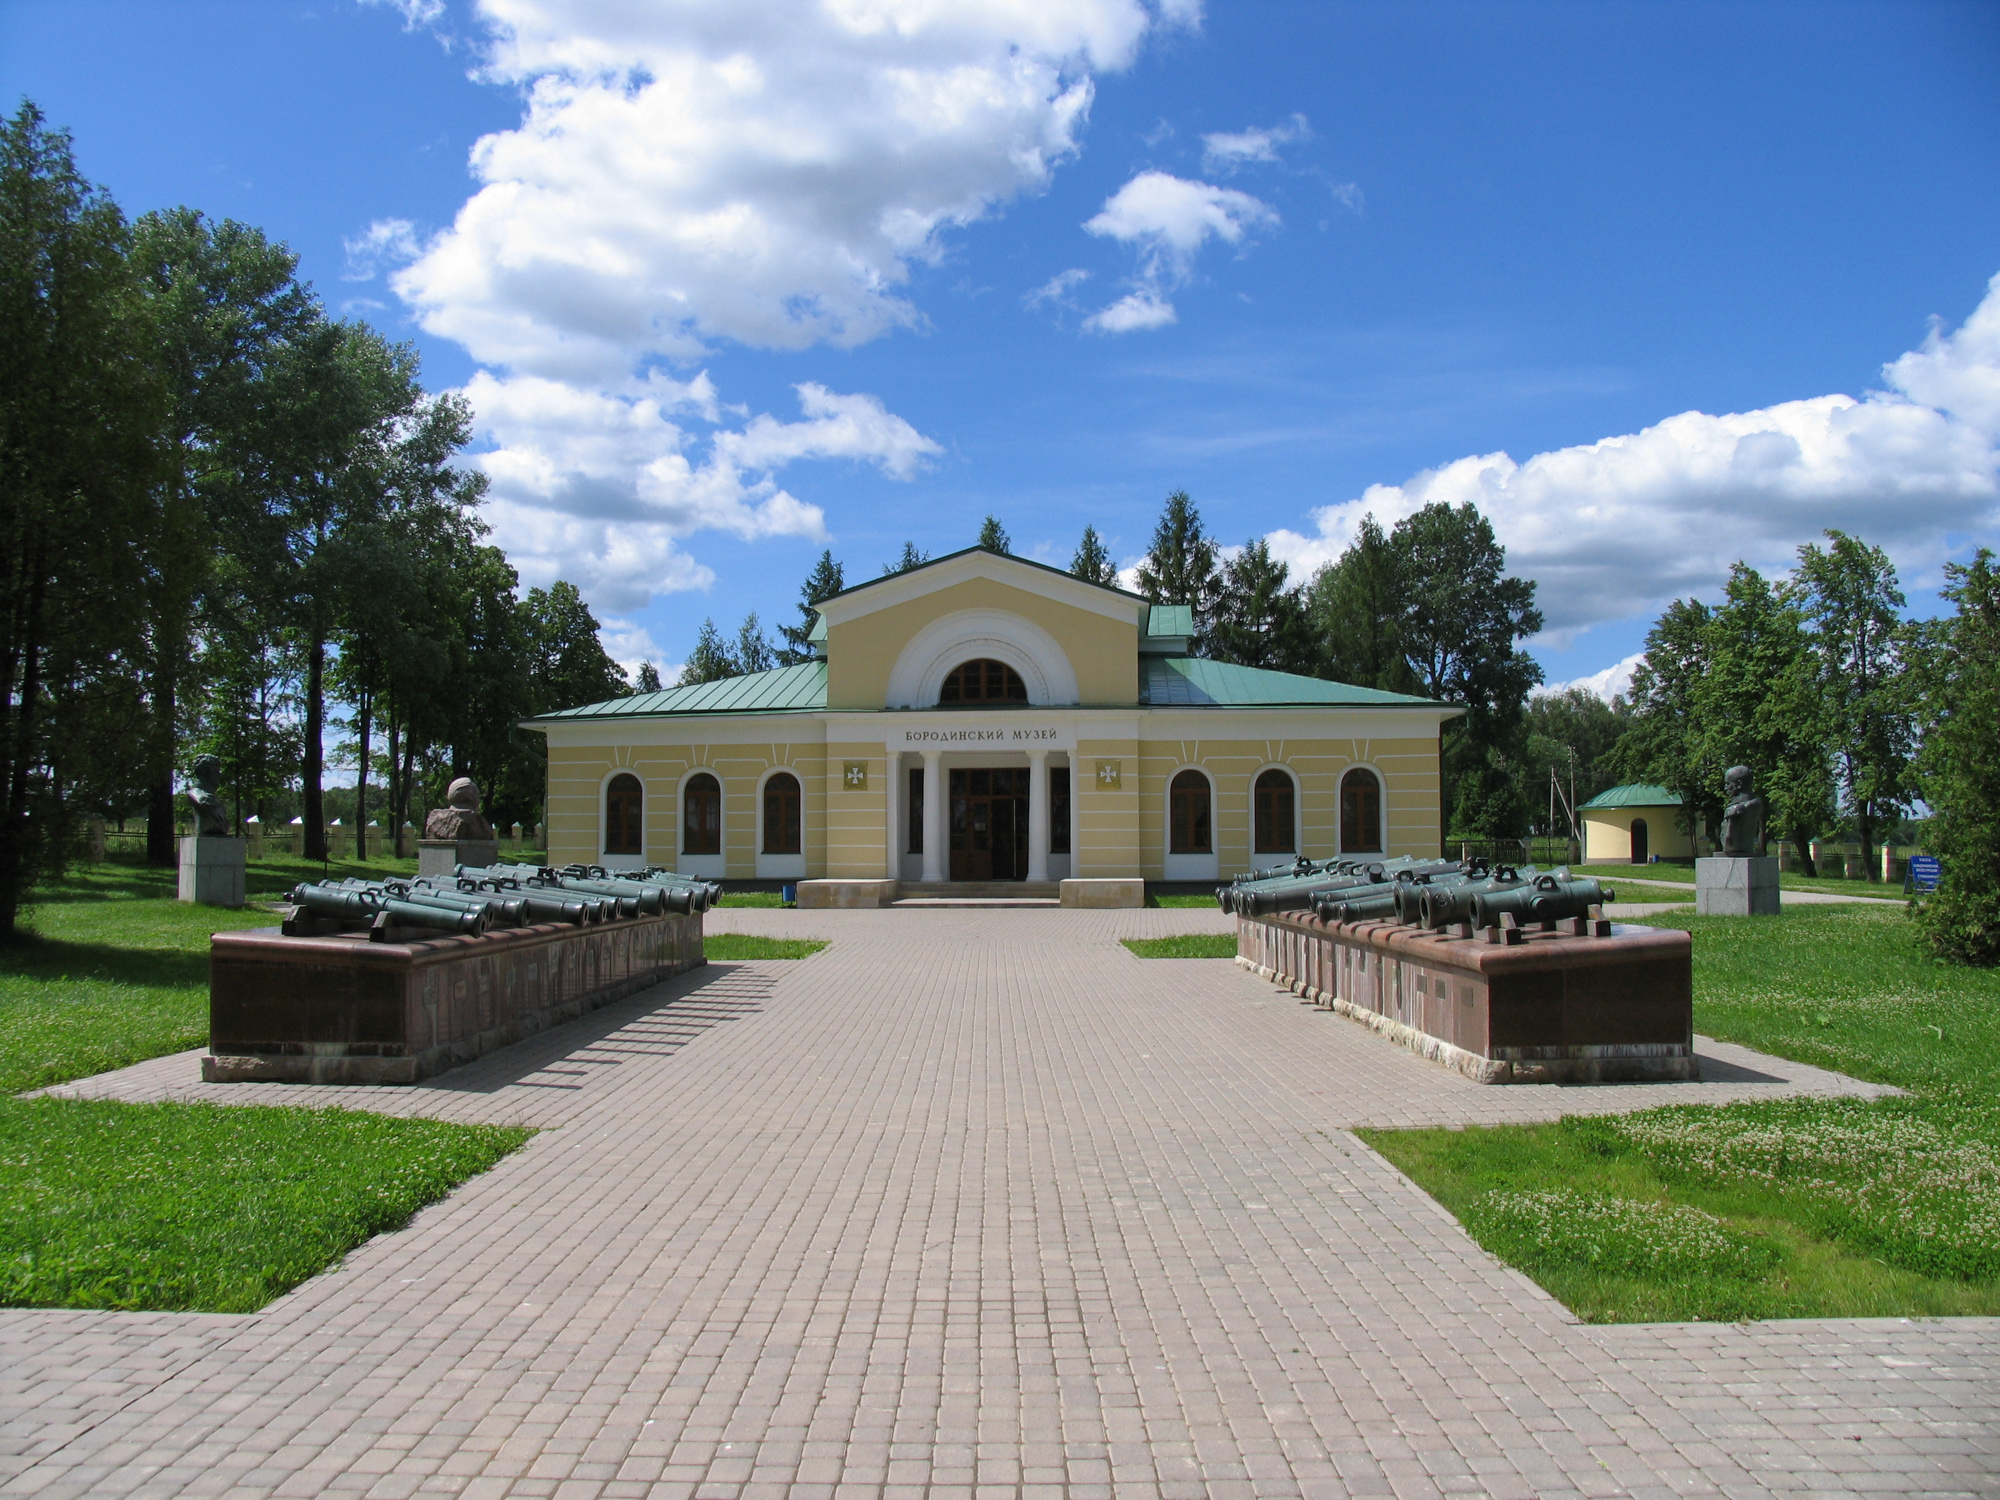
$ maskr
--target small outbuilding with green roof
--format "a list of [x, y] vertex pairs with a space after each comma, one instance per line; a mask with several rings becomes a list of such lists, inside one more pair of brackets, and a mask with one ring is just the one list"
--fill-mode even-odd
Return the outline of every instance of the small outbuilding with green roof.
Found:
[[1654, 857], [1669, 859], [1693, 858], [1695, 851], [1689, 834], [1681, 827], [1682, 798], [1661, 785], [1629, 784], [1611, 788], [1586, 801], [1578, 810], [1582, 825], [1584, 863], [1647, 863]]
[[961, 882], [1091, 882], [1143, 894], [1142, 880], [1209, 880], [1311, 854], [1434, 854], [1439, 846], [1439, 729], [1460, 710], [1432, 700], [1192, 657], [1193, 611], [977, 547], [851, 588], [820, 603], [811, 660], [755, 674], [571, 708], [527, 721], [549, 741], [548, 828], [552, 861], [664, 867], [721, 878], [834, 882], [873, 901]]

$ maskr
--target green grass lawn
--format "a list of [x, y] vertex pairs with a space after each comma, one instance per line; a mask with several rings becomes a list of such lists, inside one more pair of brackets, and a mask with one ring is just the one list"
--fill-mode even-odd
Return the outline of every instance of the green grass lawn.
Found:
[[777, 908], [785, 906], [780, 893], [773, 891], [726, 892], [717, 904], [718, 908], [723, 907]]
[[829, 946], [825, 940], [780, 938], [757, 935], [724, 933], [705, 935], [704, 948], [707, 958], [716, 961], [784, 960], [807, 958]]
[[[207, 1034], [207, 944], [212, 931], [274, 924], [272, 911], [186, 906], [173, 900], [174, 873], [132, 859], [77, 870], [29, 908], [20, 941], [0, 947], [0, 1305], [247, 1311], [328, 1266], [371, 1235], [391, 1228], [518, 1146], [527, 1133], [335, 1111], [13, 1098], [14, 1094], [202, 1044]], [[249, 864], [251, 900], [269, 900], [326, 866], [276, 858]], [[408, 872], [413, 861], [331, 865], [331, 874]]]
[[1571, 1117], [1551, 1126], [1367, 1132], [1363, 1136], [1455, 1213], [1477, 1239], [1591, 1321], [2000, 1313], [2000, 972], [1945, 968], [1920, 952], [1903, 909], [1894, 907], [1796, 907], [1774, 918], [1737, 919], [1668, 914], [1648, 920], [1695, 933], [1695, 1028], [1702, 1033], [1910, 1090], [1910, 1097], [1875, 1101], [1795, 1099], [1721, 1107], [1674, 1106], [1619, 1119]]
[[[1780, 872], [1780, 886], [1783, 890], [1900, 900], [1905, 898], [1900, 885], [1840, 878], [1810, 877], [1798, 872]], [[1685, 885], [1691, 893], [1695, 884], [1695, 872], [1691, 866], [1613, 864], [1572, 867], [1573, 873], [1588, 876], [1616, 886], [1621, 879], [1627, 882], [1661, 882]], [[1644, 900], [1647, 887], [1634, 883], [1629, 899]]]
[[1175, 893], [1157, 894], [1148, 892], [1145, 905], [1150, 908], [1218, 909], [1215, 896], [1211, 893]]
[[1237, 953], [1237, 937], [1233, 934], [1183, 934], [1157, 938], [1130, 938], [1120, 940], [1136, 957], [1149, 959], [1233, 959]]

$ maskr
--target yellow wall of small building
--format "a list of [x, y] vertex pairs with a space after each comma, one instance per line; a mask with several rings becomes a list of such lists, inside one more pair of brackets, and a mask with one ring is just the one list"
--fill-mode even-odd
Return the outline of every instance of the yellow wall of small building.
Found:
[[1648, 852], [1666, 858], [1689, 858], [1694, 854], [1691, 838], [1680, 826], [1678, 806], [1634, 807], [1582, 810], [1584, 863], [1629, 862], [1632, 856], [1631, 825], [1635, 818], [1644, 818], [1647, 824]]

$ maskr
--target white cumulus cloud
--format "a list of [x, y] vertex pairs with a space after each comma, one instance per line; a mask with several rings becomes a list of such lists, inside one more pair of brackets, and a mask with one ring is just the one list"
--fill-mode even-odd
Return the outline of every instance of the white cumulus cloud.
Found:
[[386, 265], [400, 265], [416, 258], [421, 252], [415, 225], [412, 221], [400, 218], [387, 218], [373, 222], [361, 235], [344, 239], [345, 263], [343, 280], [370, 280]]
[[462, 342], [481, 362], [544, 375], [614, 380], [647, 354], [689, 358], [718, 337], [770, 349], [864, 342], [921, 317], [900, 290], [913, 268], [943, 254], [946, 234], [1047, 183], [1056, 164], [1073, 153], [1093, 95], [1092, 71], [1124, 67], [1160, 15], [1135, 0], [779, 0], [744, 6], [677, 0], [641, 6], [578, 0], [482, 0], [491, 31], [485, 77], [527, 90], [521, 127], [483, 137], [472, 154], [480, 189], [394, 283], [430, 332]]
[[622, 393], [595, 391], [538, 376], [499, 376], [481, 371], [463, 388], [490, 448], [472, 458], [489, 480], [487, 514], [496, 538], [529, 584], [564, 577], [576, 583], [598, 607], [613, 611], [636, 610], [653, 594], [708, 587], [715, 575], [681, 549], [680, 540], [700, 530], [721, 530], [746, 539], [780, 536], [825, 537], [824, 512], [780, 487], [774, 474], [792, 462], [811, 458], [869, 461], [893, 478], [909, 478], [940, 448], [869, 395], [840, 395], [810, 382], [797, 387], [804, 420], [786, 423], [762, 413], [739, 428], [717, 430], [702, 444], [675, 418], [693, 415], [712, 421], [722, 413], [706, 373], [685, 384], [657, 376]]
[[1196, 254], [1211, 238], [1239, 245], [1256, 229], [1274, 226], [1280, 221], [1274, 209], [1248, 193], [1149, 169], [1134, 176], [1083, 226], [1087, 232], [1133, 246], [1141, 257], [1136, 290], [1087, 319], [1085, 327], [1112, 333], [1161, 327], [1176, 320], [1167, 294], [1190, 279]]
[[1836, 527], [1885, 547], [1903, 567], [1929, 568], [1970, 537], [1992, 538], [2000, 513], [2000, 275], [1978, 308], [1957, 331], [1934, 330], [1923, 346], [1883, 367], [1886, 390], [1854, 398], [1837, 393], [1724, 416], [1688, 411], [1635, 433], [1515, 460], [1504, 452], [1470, 456], [1313, 512], [1314, 533], [1281, 530], [1269, 536], [1272, 551], [1303, 573], [1340, 554], [1364, 513], [1387, 526], [1431, 502], [1474, 502], [1491, 519], [1513, 571], [1536, 580], [1550, 640], [1559, 643], [1592, 626], [1656, 611], [1674, 596], [1713, 594], [1737, 559], [1771, 572], [1789, 567], [1798, 545]]
[[1618, 697], [1630, 698], [1633, 673], [1644, 657], [1644, 652], [1631, 655], [1598, 672], [1562, 682], [1541, 685], [1531, 691], [1533, 696], [1549, 696], [1580, 688], [1607, 703]]
[[1203, 134], [1204, 164], [1208, 169], [1227, 171], [1244, 163], [1277, 161], [1279, 147], [1310, 137], [1311, 133], [1307, 118], [1296, 112], [1288, 122], [1269, 128], [1253, 128], [1238, 132], [1222, 132]]

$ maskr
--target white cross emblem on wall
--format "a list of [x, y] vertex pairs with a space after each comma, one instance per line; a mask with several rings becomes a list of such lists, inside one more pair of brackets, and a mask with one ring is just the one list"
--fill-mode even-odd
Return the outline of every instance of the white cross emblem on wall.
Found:
[[866, 787], [866, 767], [859, 764], [850, 764], [844, 768], [844, 778], [846, 786], [850, 788]]

